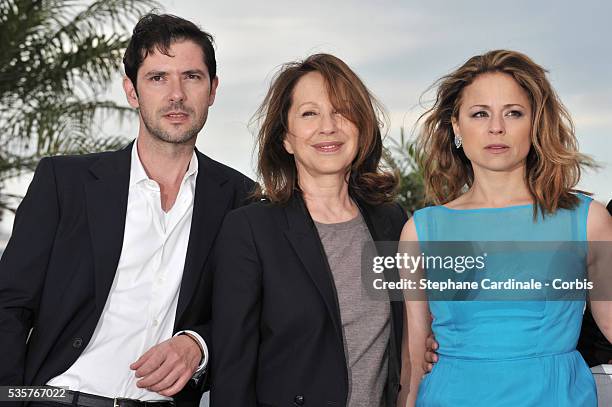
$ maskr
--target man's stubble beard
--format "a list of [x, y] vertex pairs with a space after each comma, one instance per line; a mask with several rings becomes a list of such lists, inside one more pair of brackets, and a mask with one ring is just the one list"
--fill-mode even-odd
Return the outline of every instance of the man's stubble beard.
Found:
[[172, 144], [186, 144], [196, 137], [205, 124], [207, 116], [207, 110], [203, 111], [201, 117], [196, 117], [193, 125], [178, 135], [173, 136], [173, 135], [161, 127], [162, 116], [169, 111], [176, 110], [184, 111], [188, 113], [189, 117], [193, 117], [195, 113], [192, 109], [187, 109], [181, 104], [171, 106], [171, 108], [162, 109], [156, 112], [154, 117], [151, 117], [147, 110], [140, 109], [140, 114], [145, 127], [150, 134], [155, 138], [161, 141]]

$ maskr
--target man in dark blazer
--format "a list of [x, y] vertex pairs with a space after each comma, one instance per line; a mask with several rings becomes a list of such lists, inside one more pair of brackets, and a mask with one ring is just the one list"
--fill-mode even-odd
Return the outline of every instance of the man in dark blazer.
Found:
[[[0, 385], [43, 385], [68, 386], [71, 391], [63, 403], [93, 407], [139, 406], [143, 402], [124, 399], [161, 400], [164, 406], [173, 402], [197, 406], [203, 389], [202, 373], [208, 361], [207, 345], [210, 341], [211, 277], [209, 254], [226, 212], [245, 203], [254, 184], [246, 177], [195, 150], [196, 137], [206, 121], [208, 109], [213, 103], [218, 83], [212, 37], [190, 22], [173, 16], [149, 14], [139, 21], [126, 51], [124, 88], [130, 105], [139, 110], [140, 124], [137, 140], [121, 151], [80, 156], [43, 158], [15, 217], [13, 232], [0, 263]], [[183, 387], [191, 379], [197, 379], [198, 386]]]

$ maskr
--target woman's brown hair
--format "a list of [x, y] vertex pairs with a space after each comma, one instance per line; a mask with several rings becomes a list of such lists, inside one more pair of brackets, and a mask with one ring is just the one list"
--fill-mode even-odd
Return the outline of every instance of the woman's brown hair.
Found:
[[395, 175], [381, 170], [380, 163], [383, 147], [380, 127], [383, 123], [380, 119], [383, 114], [382, 108], [356, 74], [340, 58], [327, 54], [315, 54], [301, 61], [284, 64], [273, 79], [269, 91], [253, 118], [260, 124], [257, 138], [258, 160], [257, 170], [263, 189], [257, 192], [256, 196], [281, 204], [286, 203], [299, 188], [297, 171], [293, 156], [286, 151], [283, 143], [288, 131], [288, 113], [291, 106], [294, 87], [299, 79], [310, 72], [317, 72], [321, 74], [326, 84], [330, 100], [335, 109], [342, 111], [345, 117], [356, 125], [359, 131], [358, 152], [350, 167], [347, 180], [350, 195], [369, 204], [374, 205], [393, 201], [398, 180]]
[[418, 119], [426, 118], [416, 143], [424, 172], [426, 198], [435, 204], [440, 205], [457, 198], [463, 193], [465, 186], [472, 187], [474, 176], [471, 164], [462, 149], [455, 148], [452, 120], [458, 118], [463, 89], [484, 73], [499, 72], [510, 75], [527, 93], [532, 109], [531, 147], [526, 160], [526, 182], [534, 201], [534, 219], [538, 213], [547, 214], [553, 213], [559, 208], [574, 208], [578, 202], [574, 189], [580, 178], [582, 166], [595, 166], [592, 159], [578, 152], [578, 145], [570, 115], [555, 92], [546, 76], [546, 70], [522, 53], [506, 50], [494, 50], [471, 58], [456, 70], [437, 81], [436, 99], [433, 106]]

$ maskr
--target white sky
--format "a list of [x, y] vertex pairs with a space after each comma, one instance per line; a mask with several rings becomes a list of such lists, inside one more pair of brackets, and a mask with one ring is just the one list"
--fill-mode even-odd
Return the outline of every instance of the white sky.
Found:
[[[282, 63], [303, 58], [316, 51], [333, 53], [346, 61], [387, 108], [391, 121], [389, 136], [399, 136], [400, 125], [411, 131], [415, 119], [423, 110], [419, 105], [419, 97], [436, 79], [460, 65], [469, 57], [491, 49], [508, 48], [524, 52], [550, 71], [550, 79], [574, 118], [581, 149], [606, 167], [598, 172], [585, 174], [580, 187], [595, 193], [595, 198], [605, 203], [612, 198], [612, 144], [610, 134], [612, 127], [612, 26], [608, 21], [612, 13], [612, 3], [604, 1], [515, 1], [511, 2], [477, 1], [327, 1], [315, 0], [300, 2], [274, 0], [262, 2], [241, 1], [209, 2], [191, 0], [164, 2], [166, 12], [190, 19], [215, 36], [220, 84], [216, 101], [209, 114], [208, 122], [199, 137], [198, 146], [206, 154], [253, 177], [253, 136], [246, 125], [265, 94], [272, 75]], [[118, 77], [109, 93], [115, 100], [124, 101]], [[134, 137], [138, 128], [134, 124], [122, 126], [121, 132], [127, 137]], [[28, 179], [11, 185], [11, 190], [23, 192]], [[9, 230], [13, 220], [7, 218], [0, 227], [5, 232]]]

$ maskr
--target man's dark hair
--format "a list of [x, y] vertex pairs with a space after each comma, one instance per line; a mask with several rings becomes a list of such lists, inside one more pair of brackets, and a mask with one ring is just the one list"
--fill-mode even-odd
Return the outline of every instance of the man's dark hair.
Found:
[[173, 15], [149, 13], [141, 18], [135, 27], [131, 38], [124, 55], [123, 61], [126, 74], [136, 89], [138, 70], [144, 60], [149, 54], [157, 51], [169, 56], [169, 47], [176, 41], [189, 40], [200, 46], [204, 55], [204, 61], [208, 70], [211, 83], [216, 75], [216, 64], [215, 53], [213, 45], [214, 41], [212, 35], [203, 31], [192, 22]]

